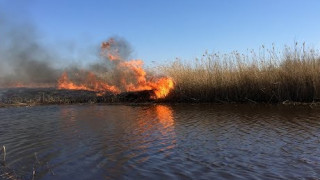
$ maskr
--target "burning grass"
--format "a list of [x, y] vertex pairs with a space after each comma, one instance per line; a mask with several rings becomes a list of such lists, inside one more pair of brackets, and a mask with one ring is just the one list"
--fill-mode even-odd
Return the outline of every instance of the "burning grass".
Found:
[[[58, 89], [81, 90], [95, 91], [98, 92], [98, 95], [103, 95], [103, 92], [111, 92], [115, 94], [119, 94], [123, 92], [149, 91], [149, 90], [154, 92], [151, 98], [156, 99], [165, 98], [174, 87], [172, 79], [168, 77], [164, 76], [155, 76], [151, 74], [147, 74], [143, 67], [143, 61], [138, 59], [129, 60], [121, 53], [121, 49], [123, 45], [121, 45], [121, 41], [110, 38], [109, 40], [101, 44], [101, 49], [100, 53], [102, 58], [110, 65], [113, 76], [108, 78], [98, 77], [98, 75], [90, 71], [86, 72], [87, 75], [78, 82], [70, 79], [67, 73], [63, 73], [59, 80], [57, 85]], [[110, 83], [110, 81], [116, 82], [114, 84]]]
[[[91, 72], [83, 71], [87, 75], [81, 76], [80, 80], [70, 78], [67, 73], [63, 73], [61, 77], [57, 81], [56, 88], [18, 88], [3, 90], [0, 89], [0, 107], [12, 105], [57, 104], [90, 103], [139, 102], [209, 102], [227, 103], [234, 102], [269, 103], [279, 103], [290, 104], [291, 102], [310, 103], [315, 103], [320, 104], [320, 54], [313, 49], [306, 49], [304, 43], [301, 47], [296, 43], [293, 48], [287, 47], [281, 52], [276, 51], [275, 48], [270, 49], [261, 48], [258, 55], [253, 51], [247, 54], [241, 54], [235, 51], [229, 54], [210, 54], [206, 53], [201, 59], [197, 59], [193, 62], [182, 62], [180, 59], [168, 65], [162, 66], [156, 70], [147, 73], [142, 67], [143, 62], [139, 60], [124, 61], [118, 53], [118, 48], [110, 49], [114, 41], [110, 40], [102, 45], [102, 49], [106, 48], [106, 51], [102, 51], [110, 62], [113, 68], [108, 77], [100, 76]], [[164, 74], [168, 76], [154, 76], [160, 73]]]
[[178, 60], [169, 65], [161, 67], [164, 72], [175, 80], [175, 88], [170, 97], [171, 101], [188, 101], [211, 102], [261, 102], [265, 103], [294, 102], [315, 102], [320, 100], [320, 55], [313, 49], [306, 49], [304, 44], [300, 47], [296, 42], [293, 48], [287, 47], [281, 52], [277, 52], [274, 47], [270, 50], [262, 47], [258, 56], [253, 50], [247, 55], [238, 53], [236, 51], [229, 54], [210, 54], [206, 53], [201, 59], [196, 59], [195, 62], [184, 62]]
[[[100, 52], [100, 56], [97, 57], [98, 61], [90, 65], [82, 67], [72, 66], [60, 69], [58, 68], [49, 68], [54, 72], [51, 76], [47, 67], [51, 64], [45, 61], [35, 60], [38, 69], [34, 69], [32, 65], [23, 63], [18, 63], [16, 66], [20, 67], [22, 71], [15, 71], [15, 65], [12, 65], [12, 70], [3, 74], [5, 75], [0, 74], [0, 88], [10, 89], [6, 93], [0, 100], [0, 106], [5, 106], [8, 104], [26, 104], [30, 105], [35, 104], [65, 104], [74, 103], [97, 102], [132, 101], [137, 101], [146, 100], [144, 101], [156, 100], [165, 98], [174, 87], [173, 79], [166, 76], [147, 72], [143, 67], [144, 62], [139, 59], [129, 59], [130, 53], [129, 45], [123, 40], [118, 38], [111, 38], [106, 41], [101, 43]], [[36, 73], [42, 69], [47, 70], [48, 78], [39, 78]], [[18, 56], [19, 61], [28, 62], [28, 60], [24, 60], [24, 56]], [[28, 50], [22, 49], [27, 54], [31, 53]], [[4, 61], [10, 61], [9, 57]], [[17, 52], [18, 55], [24, 53]], [[47, 76], [45, 71], [43, 76]]]

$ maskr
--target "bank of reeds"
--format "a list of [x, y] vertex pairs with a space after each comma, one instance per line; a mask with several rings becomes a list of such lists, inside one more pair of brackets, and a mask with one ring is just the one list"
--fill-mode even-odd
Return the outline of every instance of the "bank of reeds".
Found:
[[251, 51], [246, 54], [241, 54], [236, 51], [229, 54], [221, 54], [217, 53], [211, 54], [205, 53], [202, 58], [197, 59], [193, 62], [185, 62], [177, 60], [171, 64], [162, 67], [163, 72], [175, 79], [176, 87], [170, 98], [174, 101], [185, 101], [192, 100], [204, 102], [256, 102], [277, 103], [286, 101], [305, 102], [312, 102], [320, 100], [320, 57], [318, 52], [313, 49], [307, 49], [304, 44], [300, 46], [296, 42], [294, 47], [286, 47], [280, 52], [274, 48], [266, 49], [263, 45], [260, 49], [258, 54], [253, 51]]

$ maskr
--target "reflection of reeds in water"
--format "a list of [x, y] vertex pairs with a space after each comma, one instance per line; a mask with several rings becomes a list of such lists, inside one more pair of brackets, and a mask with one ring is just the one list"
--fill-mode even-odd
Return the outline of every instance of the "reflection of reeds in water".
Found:
[[196, 59], [195, 62], [182, 62], [180, 59], [169, 65], [162, 67], [163, 71], [174, 79], [176, 87], [171, 97], [173, 101], [178, 100], [194, 100], [212, 102], [274, 102], [292, 101], [307, 102], [318, 101], [320, 98], [320, 56], [315, 50], [305, 48], [305, 44], [300, 48], [296, 42], [294, 48], [287, 47], [281, 52], [277, 52], [274, 47], [271, 50], [265, 49], [263, 45], [258, 55], [253, 51], [247, 54], [241, 54], [236, 51], [229, 54], [210, 54], [206, 53], [201, 59]]
[[[17, 174], [14, 169], [13, 169], [8, 166], [7, 167], [6, 158], [6, 148], [4, 145], [1, 150], [1, 151], [3, 154], [3, 162], [1, 163], [0, 170], [0, 177], [1, 179], [12, 180], [19, 180], [26, 179], [21, 176], [17, 175]], [[30, 179], [34, 180], [38, 170], [44, 166], [44, 164], [38, 160], [37, 153], [34, 154], [35, 160], [32, 170], [32, 176]], [[53, 171], [50, 167], [47, 161], [46, 166], [46, 168], [48, 172], [49, 172], [53, 175], [55, 175]]]
[[6, 149], [4, 145], [2, 149], [3, 157], [3, 164], [5, 164], [6, 160]]
[[13, 180], [17, 180], [21, 179], [15, 172], [15, 171], [10, 168], [6, 165], [6, 148], [4, 145], [1, 150], [2, 155], [3, 153], [3, 158], [0, 169], [0, 178], [4, 179]]

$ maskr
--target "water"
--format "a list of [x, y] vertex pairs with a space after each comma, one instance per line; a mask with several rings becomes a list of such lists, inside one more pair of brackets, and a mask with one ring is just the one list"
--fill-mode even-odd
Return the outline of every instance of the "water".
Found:
[[[306, 107], [259, 106], [245, 105], [143, 105], [137, 106], [115, 105], [69, 105], [67, 106], [46, 106], [15, 108], [0, 108], [0, 145], [5, 145], [7, 150], [7, 166], [25, 178], [31, 178], [34, 165], [36, 170], [35, 179], [139, 179], [145, 178], [152, 179], [301, 179], [320, 179], [320, 109]], [[37, 153], [38, 163], [33, 153]]]

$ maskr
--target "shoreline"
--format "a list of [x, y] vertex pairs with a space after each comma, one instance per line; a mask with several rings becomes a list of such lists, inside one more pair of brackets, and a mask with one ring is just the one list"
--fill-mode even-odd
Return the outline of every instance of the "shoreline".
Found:
[[313, 108], [320, 107], [320, 102], [299, 102], [287, 101], [280, 103], [266, 103], [260, 102], [256, 103], [250, 102], [228, 102], [224, 103], [216, 102], [181, 102], [159, 101], [155, 101], [153, 102], [96, 102], [74, 103], [24, 103], [6, 104], [0, 103], [0, 109], [3, 108], [14, 108], [25, 107], [46, 106], [58, 106], [79, 105], [126, 105], [131, 106], [152, 105], [181, 105], [185, 104], [187, 105], [191, 104], [204, 105], [239, 105], [258, 106], [281, 106], [286, 107], [284, 106], [295, 107], [308, 107]]
[[163, 99], [152, 99], [153, 91], [151, 90], [132, 92], [126, 92], [118, 94], [114, 94], [109, 92], [104, 92], [104, 95], [98, 96], [94, 91], [74, 90], [60, 90], [53, 88], [13, 88], [0, 91], [0, 108], [17, 107], [26, 107], [46, 105], [54, 105], [99, 104], [117, 105], [118, 104], [134, 105], [153, 104], [214, 104], [218, 105], [235, 104], [264, 105], [272, 105], [295, 106], [305, 106], [316, 107], [320, 106], [320, 101], [315, 100], [311, 102], [303, 102], [286, 100], [281, 102], [269, 101], [257, 101], [247, 98], [240, 101], [231, 101], [213, 100], [197, 99], [195, 98], [173, 93]]

